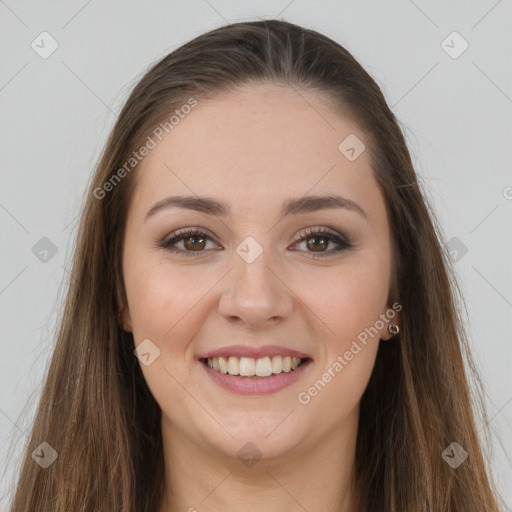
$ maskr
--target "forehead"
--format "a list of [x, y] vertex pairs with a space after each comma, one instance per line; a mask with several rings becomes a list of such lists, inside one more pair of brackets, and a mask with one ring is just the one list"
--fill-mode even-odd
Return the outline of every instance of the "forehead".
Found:
[[202, 100], [187, 114], [180, 118], [179, 122], [161, 141], [155, 139], [156, 145], [143, 160], [137, 169], [134, 202], [143, 203], [160, 199], [172, 192], [216, 196], [230, 203], [237, 202], [245, 204], [274, 197], [296, 197], [311, 193], [323, 194], [336, 191], [363, 202], [365, 193], [369, 199], [379, 193], [370, 165], [369, 151], [364, 151], [352, 162], [338, 147], [348, 137], [356, 137], [367, 144], [365, 135], [341, 109], [335, 109], [325, 96], [317, 92], [284, 86], [258, 84], [245, 86], [213, 98]]

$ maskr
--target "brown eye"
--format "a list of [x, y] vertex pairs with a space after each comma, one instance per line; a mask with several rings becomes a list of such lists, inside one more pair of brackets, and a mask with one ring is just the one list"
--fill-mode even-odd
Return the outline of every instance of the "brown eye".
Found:
[[194, 251], [197, 250], [201, 250], [205, 248], [206, 242], [204, 237], [194, 236], [192, 237], [183, 238], [184, 242], [184, 247], [188, 250]]
[[316, 236], [314, 237], [310, 237], [306, 240], [308, 240], [307, 245], [308, 249], [310, 249], [315, 252], [322, 252], [323, 249], [326, 249], [329, 243], [329, 239], [323, 236], [321, 237]]
[[159, 245], [170, 252], [177, 253], [187, 256], [201, 255], [201, 253], [207, 253], [208, 251], [207, 245], [209, 241], [218, 247], [218, 246], [208, 234], [196, 228], [194, 229], [187, 229], [181, 230], [172, 234], [161, 242]]
[[[296, 244], [304, 243], [305, 247], [305, 252], [309, 253], [309, 257], [318, 258], [332, 256], [352, 247], [352, 245], [347, 237], [332, 231], [325, 228], [309, 228], [301, 237]], [[338, 247], [330, 250], [326, 250], [333, 244]]]

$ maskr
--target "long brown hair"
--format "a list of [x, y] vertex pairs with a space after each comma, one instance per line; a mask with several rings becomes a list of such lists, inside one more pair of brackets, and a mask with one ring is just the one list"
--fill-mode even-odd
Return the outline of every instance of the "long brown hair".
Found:
[[[401, 129], [376, 83], [347, 50], [322, 34], [286, 22], [268, 20], [228, 25], [208, 32], [185, 44], [152, 66], [132, 91], [117, 120], [91, 182], [80, 223], [68, 292], [55, 348], [22, 465], [11, 512], [157, 512], [162, 499], [164, 472], [159, 408], [145, 382], [134, 352], [134, 339], [119, 326], [119, 313], [126, 301], [121, 265], [125, 225], [136, 169], [125, 165], [151, 132], [192, 98], [196, 101], [251, 83], [273, 83], [320, 93], [354, 121], [368, 137], [372, 167], [386, 201], [395, 253], [395, 278], [394, 297], [402, 306], [400, 335], [380, 345], [373, 373], [361, 401], [355, 474], [363, 510], [393, 512], [498, 511], [498, 505], [477, 434], [467, 371], [475, 373], [458, 307], [458, 288], [441, 242], [441, 232], [419, 185]], [[57, 451], [58, 459], [45, 470], [30, 455], [44, 441]], [[443, 451], [455, 441], [470, 455], [456, 470], [442, 458]]]

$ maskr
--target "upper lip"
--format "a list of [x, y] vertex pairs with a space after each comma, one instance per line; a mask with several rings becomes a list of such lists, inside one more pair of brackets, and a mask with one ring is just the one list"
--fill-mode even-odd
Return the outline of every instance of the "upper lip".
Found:
[[204, 359], [225, 356], [246, 357], [256, 359], [266, 357], [280, 356], [284, 357], [289, 356], [304, 359], [312, 357], [307, 354], [281, 346], [275, 345], [269, 345], [256, 347], [252, 347], [243, 345], [232, 345], [219, 348], [198, 356], [198, 359]]

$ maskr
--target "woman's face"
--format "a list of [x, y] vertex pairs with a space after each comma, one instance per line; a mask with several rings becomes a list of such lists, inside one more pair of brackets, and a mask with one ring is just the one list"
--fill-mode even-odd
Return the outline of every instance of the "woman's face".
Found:
[[[357, 425], [359, 401], [370, 377], [380, 339], [389, 339], [387, 325], [398, 320], [387, 301], [391, 272], [390, 234], [384, 201], [370, 167], [369, 153], [360, 145], [365, 136], [347, 118], [341, 117], [316, 93], [263, 84], [247, 86], [216, 99], [201, 101], [150, 151], [137, 171], [135, 188], [128, 215], [123, 258], [123, 270], [128, 302], [123, 318], [126, 328], [133, 332], [143, 374], [162, 411], [163, 429], [219, 456], [236, 456], [242, 447], [266, 458], [302, 451]], [[215, 356], [207, 367], [206, 356]]]

